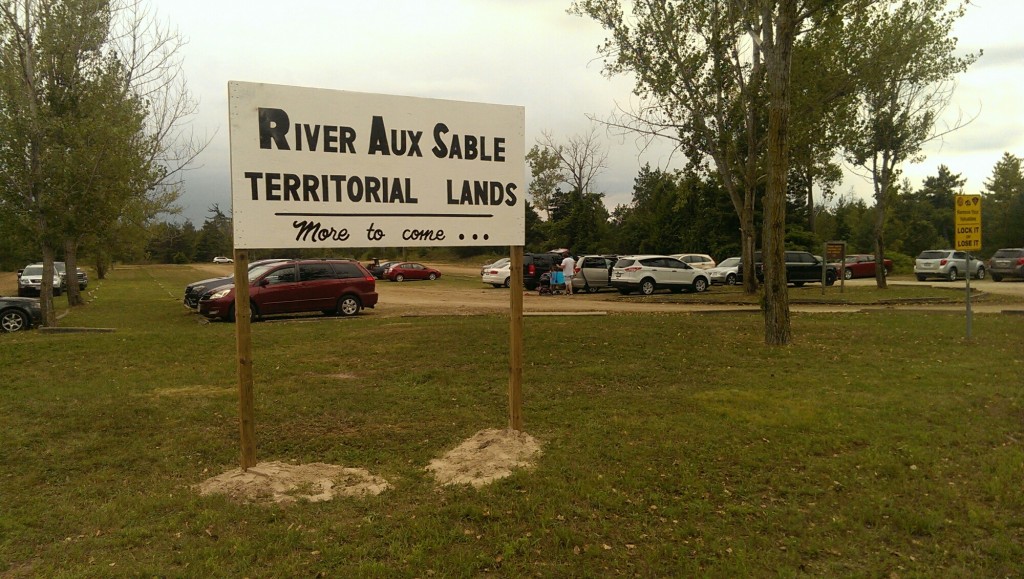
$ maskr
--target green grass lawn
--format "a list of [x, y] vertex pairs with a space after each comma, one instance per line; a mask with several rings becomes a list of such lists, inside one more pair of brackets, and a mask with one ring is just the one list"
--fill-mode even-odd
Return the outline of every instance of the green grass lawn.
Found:
[[92, 284], [91, 304], [71, 311], [61, 325], [117, 328], [116, 333], [51, 335], [34, 331], [0, 336], [0, 566], [0, 576], [479, 576], [838, 576], [999, 577], [1024, 575], [1024, 399], [1024, 332], [1018, 316], [976, 315], [973, 341], [964, 340], [963, 314], [888, 312], [793, 316], [794, 345], [767, 349], [759, 314], [614, 315], [584, 318], [532, 317], [525, 319], [524, 428], [544, 445], [537, 467], [483, 488], [439, 488], [423, 467], [476, 432], [507, 424], [507, 316], [389, 318], [373, 315], [254, 324], [257, 460], [322, 462], [366, 469], [394, 485], [378, 497], [278, 506], [239, 504], [221, 496], [200, 497], [191, 486], [239, 465], [234, 325], [204, 324], [180, 305], [182, 287], [197, 276], [186, 265], [116, 269], [107, 280]]

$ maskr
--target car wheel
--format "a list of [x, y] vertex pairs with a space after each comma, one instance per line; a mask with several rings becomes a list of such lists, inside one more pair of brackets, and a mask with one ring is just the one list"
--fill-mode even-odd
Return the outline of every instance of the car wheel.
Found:
[[597, 287], [591, 286], [588, 283], [584, 288], [585, 292], [588, 293], [596, 293], [599, 291]]
[[997, 274], [993, 274], [992, 276], [992, 280], [995, 282], [1001, 282], [1003, 278], [1002, 277], [1002, 276]]
[[350, 295], [346, 295], [341, 297], [338, 302], [337, 313], [342, 316], [352, 316], [359, 312], [361, 305], [358, 299], [354, 296]]
[[433, 281], [437, 279], [437, 275], [434, 273], [430, 273], [428, 277], [429, 281]]
[[646, 278], [641, 281], [639, 288], [641, 294], [646, 295], [650, 295], [654, 293], [656, 286], [654, 280], [650, 278]]
[[508, 288], [510, 287], [510, 278], [508, 277], [506, 277], [502, 285], [503, 287]]
[[399, 274], [395, 276], [394, 281], [399, 282], [403, 282], [405, 278], [404, 279], [404, 275]]
[[8, 310], [0, 313], [0, 331], [5, 332], [13, 332], [25, 330], [29, 327], [29, 318], [22, 312], [18, 310]]
[[706, 280], [701, 277], [697, 277], [694, 281], [692, 285], [693, 291], [697, 293], [701, 293], [707, 290], [708, 284]]
[[956, 281], [958, 278], [958, 272], [956, 268], [952, 267], [949, 271], [947, 277], [948, 281]]
[[926, 277], [927, 276], [923, 275], [917, 274], [916, 277], [917, 281], [921, 282], [925, 281]]
[[979, 281], [985, 279], [985, 273], [986, 275], [985, 268], [983, 267], [979, 267], [977, 271], [976, 277]]
[[726, 285], [736, 285], [737, 281], [737, 277], [735, 274], [731, 273], [727, 275], [726, 280]]
[[837, 277], [836, 275], [830, 272], [829, 271], [826, 275], [826, 286], [830, 286], [834, 285], [835, 282]]
[[845, 280], [849, 280], [853, 278], [853, 274], [852, 270], [848, 269], [845, 269], [844, 274], [844, 278]]

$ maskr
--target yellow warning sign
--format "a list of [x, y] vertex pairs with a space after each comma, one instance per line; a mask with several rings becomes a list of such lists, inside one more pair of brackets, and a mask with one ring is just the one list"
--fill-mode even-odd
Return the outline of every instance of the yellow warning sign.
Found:
[[955, 249], [966, 251], [976, 251], [981, 249], [982, 233], [981, 195], [955, 195]]

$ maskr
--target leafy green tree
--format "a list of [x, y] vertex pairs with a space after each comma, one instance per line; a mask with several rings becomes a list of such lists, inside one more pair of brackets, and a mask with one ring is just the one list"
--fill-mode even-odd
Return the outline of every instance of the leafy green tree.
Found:
[[202, 261], [210, 261], [216, 256], [228, 256], [233, 254], [232, 220], [223, 213], [218, 204], [214, 204], [207, 209], [210, 214], [205, 221], [198, 237], [198, 242], [193, 253], [188, 254], [190, 258]]
[[[861, 35], [859, 42], [854, 44], [859, 59], [856, 73], [860, 79], [858, 97], [860, 101], [859, 116], [853, 126], [846, 148], [847, 159], [870, 172], [873, 181], [876, 214], [875, 223], [875, 256], [880, 261], [885, 254], [885, 226], [888, 201], [893, 194], [901, 163], [919, 158], [923, 144], [956, 128], [936, 130], [936, 120], [948, 102], [953, 89], [955, 77], [975, 61], [978, 55], [970, 54], [961, 56], [956, 53], [957, 40], [951, 33], [954, 23], [964, 14], [966, 3], [961, 3], [947, 11], [947, 0], [902, 0], [893, 2], [881, 2], [852, 16], [856, 24], [849, 28], [854, 36]], [[883, 268], [876, 267], [876, 283], [881, 290], [887, 287]]]
[[558, 151], [551, 148], [534, 145], [525, 157], [530, 168], [532, 177], [529, 190], [530, 195], [533, 200], [533, 206], [546, 214], [547, 219], [551, 219], [551, 206], [552, 200], [557, 193], [559, 184], [565, 181]]
[[[633, 2], [628, 17], [619, 0], [580, 0], [573, 3], [571, 11], [594, 19], [612, 34], [598, 50], [605, 58], [605, 75], [631, 74], [637, 78], [633, 93], [641, 99], [636, 109], [611, 120], [610, 124], [654, 138], [666, 138], [674, 141], [694, 166], [719, 176], [741, 224], [739, 231], [744, 259], [749, 263], [755, 249], [756, 231], [754, 217], [759, 185], [763, 183], [765, 104], [764, 81], [766, 72], [761, 42], [749, 42], [745, 2], [673, 2], [669, 0], [640, 0]], [[756, 292], [756, 279], [745, 275], [744, 286], [748, 293]]]
[[1006, 152], [993, 168], [992, 174], [985, 182], [982, 207], [983, 222], [983, 246], [989, 252], [1002, 248], [1013, 247], [1024, 247], [1024, 169], [1021, 158]]

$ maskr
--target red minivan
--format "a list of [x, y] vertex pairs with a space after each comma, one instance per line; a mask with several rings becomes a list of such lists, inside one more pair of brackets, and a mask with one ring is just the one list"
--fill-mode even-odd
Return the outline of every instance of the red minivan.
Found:
[[[249, 270], [249, 293], [251, 309], [251, 319], [255, 320], [266, 315], [320, 311], [326, 314], [349, 316], [357, 313], [363, 308], [374, 308], [378, 300], [378, 295], [375, 290], [375, 278], [359, 262], [348, 260], [295, 260], [265, 264]], [[199, 313], [210, 319], [234, 320], [235, 306], [235, 285], [228, 285], [213, 291], [199, 299]]]

